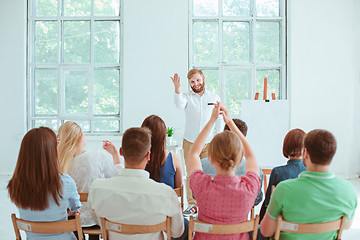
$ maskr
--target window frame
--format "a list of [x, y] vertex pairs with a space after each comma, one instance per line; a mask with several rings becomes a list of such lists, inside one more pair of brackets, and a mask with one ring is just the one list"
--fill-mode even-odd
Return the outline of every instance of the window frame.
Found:
[[[219, 78], [218, 82], [220, 97], [224, 102], [226, 96], [225, 87], [224, 70], [230, 69], [233, 70], [238, 70], [245, 69], [250, 71], [251, 78], [249, 83], [250, 93], [248, 99], [254, 99], [256, 91], [256, 70], [279, 70], [280, 83], [279, 96], [276, 96], [276, 99], [288, 99], [287, 68], [287, 0], [279, 0], [279, 16], [275, 17], [256, 17], [256, 0], [250, 0], [250, 16], [222, 16], [223, 8], [223, 0], [218, 0], [218, 16], [193, 16], [193, 12], [194, 0], [189, 0], [189, 20], [188, 18], [189, 54], [188, 59], [189, 65], [189, 69], [195, 68], [199, 68], [203, 70], [218, 70]], [[249, 63], [223, 63], [223, 22], [249, 22], [250, 32], [250, 36]], [[196, 21], [204, 22], [209, 21], [218, 23], [218, 48], [219, 54], [217, 63], [195, 63], [194, 54], [194, 30], [193, 26]], [[280, 33], [279, 38], [279, 47], [280, 55], [278, 64], [270, 63], [256, 63], [256, 23], [259, 22], [279, 22]], [[233, 114], [233, 117], [240, 117], [239, 114]]]
[[[122, 134], [123, 128], [122, 122], [123, 114], [123, 87], [124, 63], [123, 58], [124, 54], [123, 33], [123, 13], [122, 0], [119, 0], [119, 16], [94, 16], [94, 10], [95, 0], [91, 0], [91, 12], [89, 16], [70, 16], [60, 15], [64, 10], [64, 0], [58, 0], [58, 9], [57, 16], [36, 16], [36, 0], [27, 0], [27, 61], [26, 65], [27, 73], [26, 80], [27, 84], [26, 88], [27, 98], [27, 129], [31, 129], [35, 127], [35, 120], [52, 120], [57, 121], [57, 129], [66, 121], [89, 121], [89, 131], [84, 131], [84, 135], [95, 136], [112, 135], [117, 136]], [[118, 114], [94, 114], [95, 99], [93, 98], [94, 82], [94, 72], [98, 69], [110, 69], [119, 71], [119, 108]], [[64, 63], [64, 26], [66, 21], [89, 21], [90, 27], [89, 33], [90, 41], [90, 63]], [[95, 49], [94, 40], [95, 36], [94, 31], [94, 26], [96, 21], [119, 21], [119, 63], [94, 63], [94, 50]], [[88, 94], [87, 92], [88, 102], [87, 113], [81, 114], [70, 114], [65, 112], [65, 82], [64, 71], [69, 70], [81, 70], [88, 69], [89, 76], [88, 83]], [[35, 85], [36, 84], [35, 73], [36, 69], [53, 69], [57, 71], [57, 114], [51, 115], [35, 115]], [[57, 61], [54, 63], [35, 63], [35, 35], [36, 21], [53, 21], [58, 23], [57, 35]], [[112, 120], [120, 122], [118, 131], [94, 131], [94, 120]]]

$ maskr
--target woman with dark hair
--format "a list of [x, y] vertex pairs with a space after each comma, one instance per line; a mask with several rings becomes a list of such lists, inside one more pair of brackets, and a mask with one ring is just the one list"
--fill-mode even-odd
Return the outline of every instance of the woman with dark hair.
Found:
[[179, 188], [182, 184], [182, 170], [179, 156], [177, 154], [169, 152], [165, 150], [166, 146], [166, 135], [167, 129], [165, 124], [163, 120], [159, 117], [155, 115], [149, 115], [143, 122], [141, 127], [145, 127], [151, 130], [151, 150], [150, 160], [147, 165], [146, 169], [150, 174], [150, 178], [158, 182], [167, 184], [173, 188]]
[[[47, 222], [54, 221], [62, 221], [67, 220], [67, 209], [73, 212], [77, 211], [81, 205], [75, 182], [68, 174], [59, 174], [57, 155], [57, 139], [55, 134], [51, 129], [44, 127], [31, 129], [23, 138], [20, 149], [17, 164], [13, 175], [7, 186], [11, 201], [18, 207], [20, 218], [25, 220], [34, 221], [43, 221]], [[39, 234], [26, 232], [28, 239], [76, 239], [75, 235], [71, 232], [58, 234]]]
[[261, 221], [265, 213], [269, 203], [271, 194], [271, 189], [273, 185], [276, 186], [282, 181], [289, 179], [297, 178], [300, 173], [306, 170], [306, 168], [303, 164], [302, 157], [302, 152], [304, 138], [306, 134], [303, 130], [299, 129], [293, 129], [287, 133], [284, 139], [283, 146], [283, 154], [285, 158], [289, 159], [286, 165], [276, 167], [272, 169], [270, 176], [269, 182], [266, 193], [265, 199], [262, 205], [260, 212], [260, 221]]

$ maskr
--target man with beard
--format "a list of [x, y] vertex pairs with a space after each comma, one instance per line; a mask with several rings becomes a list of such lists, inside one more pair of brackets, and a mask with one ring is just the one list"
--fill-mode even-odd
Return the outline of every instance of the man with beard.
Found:
[[[176, 74], [171, 78], [175, 87], [175, 104], [178, 108], [185, 109], [186, 122], [183, 143], [183, 147], [185, 164], [187, 167], [187, 159], [189, 150], [195, 140], [203, 128], [209, 120], [211, 116], [213, 108], [213, 104], [220, 101], [219, 95], [205, 90], [205, 77], [203, 73], [200, 69], [194, 68], [189, 71], [187, 76], [191, 90], [185, 93], [181, 93], [180, 77]], [[184, 212], [185, 215], [191, 215], [197, 213], [197, 205], [189, 186], [189, 177], [187, 173], [185, 184], [188, 204], [188, 208]], [[221, 115], [217, 120], [215, 126], [215, 131], [213, 129], [206, 140], [205, 145], [200, 155], [201, 159], [207, 157], [207, 143], [209, 143], [215, 134], [222, 132], [224, 125]]]

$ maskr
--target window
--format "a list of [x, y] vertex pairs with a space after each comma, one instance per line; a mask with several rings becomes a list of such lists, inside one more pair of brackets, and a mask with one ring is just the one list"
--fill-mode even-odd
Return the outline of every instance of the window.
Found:
[[120, 109], [121, 99], [121, 31], [120, 0], [29, 0], [28, 5], [28, 122], [29, 128], [47, 126], [57, 131], [60, 125], [68, 120], [75, 121], [82, 127], [83, 131], [91, 134], [104, 133], [121, 133], [120, 119], [121, 115]]
[[275, 92], [276, 99], [286, 99], [286, 41], [285, 0], [190, 0], [191, 11], [189, 25], [190, 42], [189, 47], [189, 67], [202, 69], [206, 78], [206, 88], [218, 94], [234, 116], [239, 116], [241, 112], [241, 100], [246, 99], [254, 99], [255, 93], [260, 93], [259, 100], [263, 97], [263, 78], [268, 77], [268, 96]]

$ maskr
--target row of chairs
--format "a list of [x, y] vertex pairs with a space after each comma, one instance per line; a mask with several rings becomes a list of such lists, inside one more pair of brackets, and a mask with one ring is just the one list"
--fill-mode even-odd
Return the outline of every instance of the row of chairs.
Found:
[[[75, 215], [75, 219], [58, 222], [36, 222], [26, 221], [18, 218], [12, 213], [12, 220], [17, 240], [21, 240], [21, 236], [19, 230], [36, 233], [52, 234], [77, 231], [78, 233], [79, 240], [83, 240], [83, 232], [81, 226], [81, 220], [79, 215]], [[194, 231], [208, 234], [235, 234], [253, 231], [252, 236], [253, 240], [257, 239], [257, 235], [259, 220], [259, 215], [256, 215], [256, 217], [244, 222], [236, 224], [212, 224], [196, 220], [192, 216], [190, 217], [188, 239], [192, 240]], [[324, 223], [308, 223], [302, 224], [294, 223], [283, 220], [281, 215], [279, 215], [277, 221], [276, 229], [274, 239], [278, 240], [281, 231], [296, 233], [313, 234], [334, 231], [338, 231], [337, 239], [341, 239], [342, 232], [345, 226], [346, 219], [346, 215], [335, 221]], [[101, 218], [101, 222], [102, 236], [104, 240], [108, 240], [108, 231], [125, 234], [138, 234], [153, 233], [163, 231], [167, 233], [167, 239], [171, 240], [171, 221], [170, 217], [167, 217], [166, 221], [155, 225], [137, 225], [123, 224], [107, 220], [106, 218]]]
[[[15, 214], [12, 214], [12, 219], [16, 236], [16, 239], [21, 239], [19, 229], [30, 232], [50, 234], [77, 231], [80, 240], [83, 240], [83, 234], [102, 235], [104, 240], [108, 239], [108, 231], [126, 234], [143, 234], [163, 231], [167, 233], [167, 238], [171, 239], [170, 217], [169, 217], [162, 223], [154, 225], [135, 225], [123, 224], [110, 221], [104, 218], [101, 218], [101, 227], [93, 229], [85, 228], [81, 228], [81, 220], [79, 215], [75, 215], [75, 219], [61, 222], [32, 222], [23, 220], [16, 218]], [[253, 231], [252, 239], [256, 239], [259, 220], [259, 215], [254, 216], [254, 211], [252, 210], [250, 220], [236, 224], [212, 224], [196, 220], [191, 215], [189, 225], [189, 239], [192, 239], [193, 232], [200, 232], [210, 234], [234, 234]], [[293, 223], [283, 220], [281, 214], [278, 218], [274, 240], [279, 239], [280, 231], [284, 231], [298, 233], [320, 233], [338, 230], [338, 238], [340, 240], [346, 219], [346, 215], [336, 221], [325, 223], [299, 224]], [[181, 199], [181, 207], [183, 210], [183, 186], [174, 190]], [[267, 175], [271, 174], [271, 169], [263, 169], [264, 175], [264, 186], [265, 192], [267, 185]], [[88, 198], [88, 193], [79, 193], [81, 202], [86, 202]], [[272, 192], [273, 190], [275, 186], [272, 186]]]

